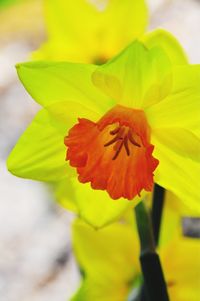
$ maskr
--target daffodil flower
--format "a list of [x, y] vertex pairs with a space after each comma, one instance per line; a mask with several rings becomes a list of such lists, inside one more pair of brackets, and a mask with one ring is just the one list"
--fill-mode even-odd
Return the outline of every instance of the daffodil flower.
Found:
[[168, 290], [171, 300], [178, 301], [188, 301], [186, 300], [196, 301], [200, 299], [199, 287], [200, 285], [200, 257], [196, 254], [200, 254], [200, 240], [198, 239], [187, 237], [175, 237], [173, 241], [165, 248], [160, 251], [160, 255], [162, 264], [166, 275], [166, 279], [168, 286]]
[[127, 210], [132, 207], [148, 192], [152, 190], [154, 182], [172, 191], [190, 206], [199, 210], [200, 204], [198, 189], [198, 176], [200, 169], [200, 143], [198, 131], [200, 122], [200, 67], [187, 65], [181, 49], [175, 39], [165, 32], [159, 31], [145, 38], [143, 42], [135, 41], [117, 56], [102, 66], [69, 63], [35, 62], [19, 64], [17, 68], [20, 79], [28, 91], [38, 103], [45, 107], [36, 116], [31, 125], [22, 136], [12, 152], [8, 160], [8, 169], [14, 174], [22, 177], [46, 181], [65, 181], [69, 197], [77, 203], [79, 214], [89, 223], [96, 227], [100, 227], [118, 218]]
[[113, 301], [123, 301], [127, 300], [128, 295], [132, 286], [137, 284], [137, 278], [140, 272], [139, 261], [135, 254], [139, 254], [139, 246], [137, 234], [134, 228], [128, 223], [126, 219], [121, 223], [115, 223], [103, 229], [97, 231], [79, 219], [76, 219], [73, 225], [72, 230], [73, 248], [80, 267], [84, 274], [84, 280], [79, 290], [71, 300], [76, 301], [76, 300]]
[[195, 301], [200, 299], [199, 284], [200, 286], [200, 258], [198, 255], [200, 252], [200, 241], [199, 236], [195, 238], [191, 236], [192, 232], [189, 236], [184, 235], [183, 219], [188, 216], [195, 218], [199, 218], [199, 214], [195, 210], [184, 208], [184, 206], [178, 206], [181, 202], [170, 192], [166, 192], [164, 218], [162, 221], [161, 232], [161, 237], [159, 247], [159, 253], [164, 271], [170, 297], [170, 300], [175, 301], [186, 301], [188, 300]]
[[73, 0], [45, 0], [44, 9], [47, 29], [48, 41], [43, 44], [40, 49], [33, 54], [33, 58], [38, 59], [65, 60], [77, 62], [96, 63], [102, 63], [106, 61], [118, 52], [135, 38], [141, 36], [144, 31], [148, 21], [146, 4], [144, 0], [137, 1], [127, 0], [119, 1], [121, 0]]
[[[72, 234], [73, 246], [76, 258], [84, 274], [84, 277], [81, 286], [71, 300], [91, 300], [98, 301], [103, 300], [116, 301], [123, 301], [128, 300], [129, 295], [135, 295], [135, 300], [140, 291], [142, 282], [139, 259], [139, 255], [140, 251], [135, 222], [132, 216], [126, 216], [121, 222], [115, 223], [103, 229], [97, 231], [78, 219], [74, 221]], [[200, 257], [196, 255], [200, 253], [200, 238], [183, 237], [181, 226], [181, 212], [174, 211], [172, 216], [172, 202], [180, 203], [169, 191], [166, 197], [166, 205], [164, 212], [167, 218], [163, 222], [161, 230], [162, 242], [160, 243], [159, 252], [171, 301], [196, 301], [200, 299], [199, 284], [200, 286]], [[170, 234], [168, 227], [170, 224]]]

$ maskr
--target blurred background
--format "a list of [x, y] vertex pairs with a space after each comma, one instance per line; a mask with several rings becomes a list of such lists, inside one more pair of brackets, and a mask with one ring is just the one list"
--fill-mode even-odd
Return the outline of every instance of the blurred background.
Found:
[[[79, 285], [80, 275], [71, 251], [70, 234], [70, 225], [73, 219], [73, 214], [65, 211], [54, 203], [53, 197], [47, 187], [40, 183], [17, 178], [8, 173], [6, 169], [6, 158], [21, 134], [30, 122], [37, 111], [38, 107], [26, 92], [16, 76], [14, 65], [18, 62], [28, 60], [31, 52], [39, 47], [46, 37], [45, 27], [43, 16], [43, 0], [0, 0], [0, 255], [0, 301], [61, 301], [68, 300]], [[171, 31], [180, 41], [189, 56], [191, 63], [200, 63], [200, 0], [148, 0], [150, 15], [150, 22], [149, 29], [161, 27]]]

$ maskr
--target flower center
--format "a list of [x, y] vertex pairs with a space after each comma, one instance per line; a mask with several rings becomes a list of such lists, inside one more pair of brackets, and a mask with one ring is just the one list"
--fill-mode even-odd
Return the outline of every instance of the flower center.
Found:
[[129, 142], [133, 144], [134, 146], [141, 147], [141, 146], [133, 137], [131, 129], [130, 129], [127, 127], [122, 126], [118, 126], [113, 130], [110, 131], [110, 135], [115, 136], [114, 138], [109, 141], [105, 144], [104, 143], [104, 147], [107, 147], [113, 144], [115, 144], [114, 148], [115, 152], [114, 156], [113, 156], [112, 160], [115, 160], [118, 156], [123, 146], [126, 152], [127, 156], [130, 156]]
[[77, 124], [72, 127], [65, 139], [65, 143], [67, 150], [66, 160], [69, 160], [71, 166], [76, 167], [79, 181], [83, 183], [90, 182], [93, 189], [106, 190], [113, 199], [117, 199], [123, 197], [132, 200], [136, 195], [140, 195], [141, 190], [151, 191], [153, 187], [153, 172], [158, 164], [158, 160], [152, 157], [154, 146], [150, 144], [150, 129], [143, 111], [123, 107], [118, 105], [109, 111], [96, 123], [86, 119], [79, 119]]

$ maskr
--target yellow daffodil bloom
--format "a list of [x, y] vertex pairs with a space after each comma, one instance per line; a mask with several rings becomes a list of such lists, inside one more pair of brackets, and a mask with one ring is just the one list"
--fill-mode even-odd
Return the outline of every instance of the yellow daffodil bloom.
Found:
[[200, 294], [199, 290], [200, 284], [200, 240], [199, 238], [179, 237], [175, 237], [175, 238], [169, 245], [169, 246], [162, 250], [160, 252], [161, 259], [166, 276], [166, 282], [167, 280], [169, 294], [172, 301], [198, 301], [200, 298]]
[[[103, 229], [96, 231], [82, 221], [77, 219], [74, 223], [73, 228], [73, 245], [76, 257], [81, 268], [84, 273], [83, 281], [80, 288], [71, 300], [91, 300], [98, 301], [102, 300], [115, 301], [126, 301], [131, 291], [136, 294], [141, 291], [139, 288], [142, 283], [139, 260], [140, 247], [135, 224], [134, 219], [129, 216], [119, 223], [115, 223]], [[181, 215], [174, 210], [173, 215], [169, 212], [170, 204], [174, 201], [179, 202], [170, 192], [166, 197], [166, 204], [164, 214], [169, 219], [164, 219], [161, 231], [162, 241], [160, 244], [159, 251], [171, 301], [198, 301], [200, 298], [199, 286], [200, 286], [200, 238], [184, 237], [181, 228]], [[170, 234], [170, 240], [167, 238], [165, 229], [168, 229], [168, 237]]]
[[118, 218], [127, 210], [135, 205], [144, 194], [152, 190], [154, 182], [174, 192], [186, 204], [199, 211], [200, 204], [198, 188], [198, 176], [200, 169], [199, 158], [200, 142], [198, 133], [200, 117], [200, 88], [199, 84], [200, 72], [200, 67], [187, 65], [181, 48], [172, 36], [161, 30], [144, 37], [143, 42], [135, 41], [117, 56], [105, 64], [100, 66], [62, 62], [33, 62], [21, 64], [17, 66], [19, 77], [26, 88], [36, 101], [44, 107], [36, 116], [31, 125], [22, 136], [12, 152], [8, 160], [8, 168], [14, 174], [22, 177], [46, 181], [65, 181], [69, 198], [76, 203], [80, 215], [89, 223], [96, 227], [100, 227]]
[[97, 231], [80, 220], [78, 218], [73, 225], [73, 244], [75, 253], [81, 268], [84, 273], [84, 282], [77, 294], [71, 299], [74, 300], [115, 301], [120, 301], [125, 300], [135, 279], [140, 271], [138, 258], [134, 255], [139, 253], [139, 245], [137, 242], [137, 234], [133, 227], [125, 220], [121, 223], [115, 223], [103, 229]]
[[117, 53], [135, 38], [140, 36], [144, 31], [147, 24], [147, 7], [144, 0], [137, 1], [127, 0], [73, 0], [45, 0], [44, 9], [46, 20], [48, 40], [39, 50], [34, 53], [33, 57], [37, 59], [64, 60], [77, 62], [98, 63], [104, 62]]

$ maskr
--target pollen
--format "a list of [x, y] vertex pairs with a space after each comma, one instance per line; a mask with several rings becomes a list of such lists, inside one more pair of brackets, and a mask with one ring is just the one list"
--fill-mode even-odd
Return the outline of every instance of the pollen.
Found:
[[154, 146], [150, 144], [150, 139], [151, 131], [143, 111], [124, 107], [119, 105], [114, 107], [103, 116], [97, 123], [83, 118], [78, 118], [78, 123], [73, 126], [70, 130], [64, 141], [67, 148], [66, 160], [69, 160], [71, 166], [76, 168], [79, 181], [82, 183], [90, 182], [93, 189], [106, 190], [113, 199], [125, 198], [132, 200], [136, 195], [140, 195], [142, 190], [151, 191], [153, 187], [153, 172], [156, 168], [159, 162], [152, 155]]

